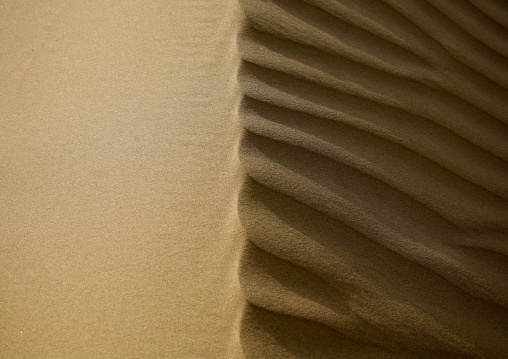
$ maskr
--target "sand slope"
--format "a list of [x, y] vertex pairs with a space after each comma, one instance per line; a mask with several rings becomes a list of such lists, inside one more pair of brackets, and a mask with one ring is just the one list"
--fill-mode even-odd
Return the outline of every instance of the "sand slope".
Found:
[[378, 358], [502, 358], [508, 351], [508, 31], [506, 23], [508, 8], [502, 1], [478, 1], [460, 2], [448, 0], [409, 1], [248, 0], [240, 1], [248, 21], [237, 43], [243, 62], [238, 76], [244, 95], [239, 114], [246, 131], [240, 149], [241, 161], [248, 175], [239, 203], [240, 218], [250, 240], [241, 259], [240, 279], [249, 304], [245, 309], [241, 337], [244, 352], [248, 358], [286, 357], [291, 358], [365, 357]]
[[236, 213], [237, 194], [241, 180], [237, 149], [240, 130], [236, 118], [238, 95], [235, 76], [238, 60], [235, 45], [238, 12], [235, 0], [107, 1], [0, 1], [0, 358], [242, 358], [237, 330], [242, 298], [237, 280], [236, 263], [243, 240]]

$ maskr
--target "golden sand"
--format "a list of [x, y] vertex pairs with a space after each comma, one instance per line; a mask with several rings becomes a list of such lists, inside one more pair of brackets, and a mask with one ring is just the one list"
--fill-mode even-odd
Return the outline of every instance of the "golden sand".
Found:
[[238, 16], [235, 1], [70, 1], [1, 1], [0, 16], [0, 161], [0, 358], [241, 358], [236, 324], [242, 303], [235, 267], [243, 238], [236, 214], [236, 198], [241, 178], [237, 154], [239, 130], [235, 113], [238, 96], [235, 78], [237, 55], [234, 42]]
[[502, 0], [239, 0], [220, 0], [124, 1], [4, 1], [0, 4], [0, 358], [297, 358], [486, 358], [505, 358], [508, 348], [508, 8]]

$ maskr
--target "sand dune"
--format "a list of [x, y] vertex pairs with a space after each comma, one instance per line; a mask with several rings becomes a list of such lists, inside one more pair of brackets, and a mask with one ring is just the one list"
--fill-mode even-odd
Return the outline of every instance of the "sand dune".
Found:
[[330, 358], [334, 357], [501, 358], [508, 352], [508, 59], [508, 31], [503, 15], [508, 9], [502, 2], [404, 1], [248, 0], [240, 1], [247, 20], [237, 42], [242, 61], [238, 76], [244, 95], [239, 113], [246, 132], [240, 147], [240, 158], [248, 176], [239, 203], [239, 213], [249, 241], [242, 258], [240, 277], [248, 302], [242, 324], [241, 340], [246, 357]]

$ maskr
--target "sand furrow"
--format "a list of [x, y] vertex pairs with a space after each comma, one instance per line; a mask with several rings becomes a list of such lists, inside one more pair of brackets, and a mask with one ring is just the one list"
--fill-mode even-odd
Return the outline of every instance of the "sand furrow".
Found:
[[[486, 46], [464, 31], [447, 17], [448, 16], [425, 0], [420, 0], [409, 2], [403, 2], [399, 0], [385, 0], [385, 2], [391, 6], [431, 37], [438, 43], [456, 60], [464, 64], [493, 82], [501, 85], [506, 88], [508, 83], [505, 78], [504, 74], [504, 70], [506, 66], [506, 59], [501, 55], [491, 50]], [[477, 55], [482, 53], [482, 57]], [[505, 47], [507, 42], [505, 38]]]
[[310, 6], [301, 0], [293, 1], [284, 0], [253, 2], [241, 0], [240, 3], [251, 25], [258, 30], [265, 31], [279, 37], [315, 47], [329, 53], [342, 56], [364, 64], [368, 66], [386, 71], [395, 75], [427, 81], [430, 76], [430, 66], [416, 55], [369, 33], [359, 28], [350, 26], [316, 7]]
[[[417, 83], [402, 83], [385, 74], [374, 71], [368, 71], [364, 75], [365, 69], [360, 68], [354, 63], [333, 56], [327, 59], [322, 59], [327, 55], [322, 53], [313, 53], [300, 48], [296, 51], [284, 41], [258, 33], [246, 32], [242, 35], [239, 47], [243, 60], [304, 81], [302, 85], [309, 81], [314, 85], [320, 85], [327, 89], [331, 89], [347, 95], [352, 95], [354, 99], [393, 107], [409, 116], [413, 116], [420, 121], [429, 120], [454, 132], [465, 139], [477, 144], [487, 143], [492, 144], [497, 143], [498, 147], [494, 149], [494, 153], [503, 152], [505, 139], [508, 135], [508, 127], [497, 119], [474, 107], [446, 93], [434, 91]], [[468, 121], [468, 126], [461, 126], [452, 117], [459, 114]], [[489, 138], [480, 136], [486, 136], [483, 124], [486, 120], [490, 123]], [[309, 63], [304, 59], [310, 57], [319, 59]]]
[[[473, 295], [497, 300], [503, 306], [508, 306], [502, 292], [507, 291], [506, 273], [497, 273], [497, 269], [470, 259], [462, 252], [456, 251], [450, 242], [457, 236], [442, 218], [420, 204], [390, 188], [385, 184], [308, 152], [302, 149], [289, 146], [281, 146], [256, 136], [247, 136], [242, 145], [241, 158], [248, 173], [255, 180], [270, 188], [290, 196], [329, 216], [342, 221], [356, 230], [402, 255], [435, 270], [452, 281], [458, 283]], [[290, 160], [292, 153], [300, 160], [296, 164]], [[322, 172], [327, 172], [327, 177], [323, 179]]]
[[[246, 129], [251, 133], [294, 146], [298, 146], [319, 155], [326, 157], [385, 183], [393, 188], [406, 194], [437, 212], [458, 226], [471, 225], [469, 221], [463, 221], [463, 211], [470, 216], [477, 214], [483, 210], [483, 202], [487, 196], [496, 207], [487, 210], [475, 219], [480, 223], [491, 221], [495, 223], [506, 217], [507, 208], [505, 200], [491, 195], [452, 173], [436, 166], [415, 154], [408, 151], [404, 151], [397, 146], [362, 134], [364, 139], [369, 139], [368, 146], [364, 146], [366, 141], [361, 142], [361, 138], [354, 138], [355, 133], [346, 128], [343, 134], [350, 134], [351, 141], [347, 141], [343, 144], [337, 144], [331, 141], [329, 136], [324, 137], [324, 132], [314, 134], [307, 126], [303, 128], [294, 126], [290, 120], [285, 123], [278, 122], [272, 117], [265, 119], [258, 115], [245, 114], [243, 123]], [[460, 196], [463, 200], [460, 205], [449, 198], [441, 198], [442, 191], [448, 191], [454, 197]], [[392, 161], [383, 161], [383, 154], [395, 156]], [[425, 172], [430, 169], [436, 175], [429, 177]], [[328, 127], [332, 135], [338, 133], [337, 129]], [[418, 163], [420, 167], [414, 168], [414, 163]]]
[[504, 2], [495, 0], [469, 0], [469, 3], [473, 4], [474, 6], [492, 20], [495, 21], [504, 28], [508, 28], [508, 8]]
[[[335, 82], [330, 85], [323, 86], [320, 81], [304, 79], [283, 72], [265, 67], [263, 71], [258, 71], [256, 67], [264, 67], [245, 61], [240, 72], [240, 77], [243, 77], [245, 95], [256, 96], [264, 96], [263, 100], [267, 102], [274, 102], [273, 97], [282, 91], [284, 96], [292, 96], [297, 97], [299, 101], [308, 101], [313, 107], [321, 106], [347, 115], [351, 117], [363, 119], [380, 127], [396, 127], [400, 129], [406, 126], [429, 126], [429, 120], [442, 127], [446, 128], [477, 146], [482, 148], [508, 161], [508, 150], [505, 139], [508, 135], [508, 127], [490, 116], [485, 116], [466, 113], [462, 115], [463, 120], [459, 123], [452, 118], [457, 112], [436, 101], [427, 101], [426, 107], [442, 108], [441, 115], [434, 109], [419, 110], [424, 107], [424, 103], [416, 106], [408, 99], [404, 102], [412, 104], [411, 109], [399, 102], [399, 103], [385, 99], [385, 95], [371, 96], [363, 90], [361, 95], [347, 93], [353, 91], [344, 91], [344, 86]], [[334, 103], [324, 100], [331, 95], [337, 99]], [[260, 87], [271, 87], [263, 91], [263, 95], [258, 92]], [[374, 114], [372, 109], [382, 108], [384, 110]], [[396, 120], [403, 117], [407, 120], [402, 122]], [[484, 123], [490, 124], [489, 128], [485, 128]], [[426, 133], [421, 131], [413, 131], [417, 133]]]
[[508, 36], [507, 30], [485, 15], [480, 12], [471, 4], [467, 2], [455, 2], [432, 0], [427, 1], [442, 12], [464, 31], [476, 39], [484, 45], [504, 56], [508, 56], [508, 45], [506, 40]]
[[249, 239], [240, 264], [240, 280], [248, 301], [242, 324], [242, 344], [247, 357], [329, 358], [336, 357], [450, 357], [501, 358], [508, 350], [508, 235], [508, 146], [506, 72], [506, 30], [495, 16], [489, 16], [497, 5], [490, 1], [481, 5], [444, 1], [386, 2], [304, 0], [239, 1], [247, 17], [245, 29], [240, 33], [238, 43], [242, 64], [237, 76], [244, 95], [239, 114], [245, 131], [239, 155], [247, 176], [239, 202], [239, 216]]
[[[323, 101], [327, 96], [327, 91], [318, 86], [310, 85], [310, 91], [303, 91], [305, 83], [283, 76], [276, 77], [276, 72], [270, 77], [270, 71], [266, 70], [264, 77], [267, 82], [262, 81], [242, 71], [240, 76], [245, 95], [253, 99], [292, 111], [301, 112], [317, 117], [328, 119], [355, 128], [398, 144], [426, 157], [478, 184], [488, 182], [490, 187], [497, 187], [496, 192], [502, 196], [506, 196], [505, 183], [492, 178], [492, 172], [501, 175], [507, 171], [505, 162], [502, 158], [508, 158], [508, 152], [494, 155], [481, 151], [453, 135], [448, 135], [448, 141], [440, 141], [443, 130], [436, 126], [431, 126], [432, 131], [425, 127], [425, 123], [414, 117], [403, 117], [402, 112], [392, 111], [393, 117], [378, 111], [366, 111], [366, 107], [350, 101], [351, 97], [335, 92], [336, 103]], [[491, 154], [496, 148], [505, 149], [503, 138], [496, 135], [477, 132], [480, 137], [485, 137], [493, 141], [481, 147], [490, 149]], [[481, 157], [481, 161], [475, 161], [473, 167], [471, 162], [475, 157]], [[484, 166], [488, 167], [488, 176], [485, 175]], [[449, 148], [453, 149], [452, 156], [448, 155]], [[418, 127], [426, 129], [422, 131], [415, 131]], [[474, 157], [464, 156], [476, 153]], [[455, 155], [462, 152], [462, 156]], [[370, 107], [376, 109], [376, 105]]]
[[387, 5], [381, 2], [373, 2], [366, 0], [346, 0], [338, 2], [332, 2], [325, 0], [303, 0], [306, 2], [318, 7], [352, 26], [360, 28], [387, 41], [391, 42], [411, 52], [421, 58], [424, 62], [428, 63], [432, 61], [431, 56], [436, 54], [429, 53], [428, 49], [432, 47], [434, 51], [439, 51], [438, 45], [431, 40], [427, 35], [406, 19], [402, 17], [393, 9]]
[[[443, 326], [443, 318], [446, 318], [446, 326], [466, 337], [481, 332], [490, 334], [480, 340], [486, 345], [493, 345], [503, 339], [499, 329], [503, 327], [503, 319], [497, 316], [498, 307], [490, 302], [471, 297], [459, 287], [452, 285], [433, 271], [417, 264], [360, 234], [341, 222], [332, 221], [328, 218], [291, 198], [251, 181], [244, 192], [241, 208], [242, 220], [254, 244], [276, 256], [318, 275], [342, 294], [322, 300], [340, 302], [349, 307], [349, 325], [343, 326], [329, 317], [325, 324], [334, 327], [346, 336], [360, 341], [373, 340], [374, 333], [366, 336], [364, 325], [374, 326], [376, 331], [384, 333], [380, 336], [386, 340], [386, 335], [392, 336], [397, 341], [406, 341], [404, 348], [410, 352], [415, 346], [404, 334], [428, 336], [426, 341], [421, 337], [417, 342], [428, 343], [429, 336], [433, 335], [440, 340], [445, 333], [434, 328], [422, 328], [422, 333], [410, 333], [410, 328], [404, 328], [403, 323], [414, 321], [435, 321], [437, 327]], [[291, 298], [281, 298], [280, 291], [266, 285], [266, 279], [262, 281], [256, 273], [267, 264], [253, 257], [246, 255], [242, 265], [242, 283], [249, 301], [274, 311], [298, 315], [295, 311], [291, 312], [280, 303], [291, 302]], [[424, 280], [427, 286], [439, 286], [443, 288], [440, 292], [423, 291], [412, 284], [418, 280]], [[312, 288], [301, 288], [299, 296], [315, 297], [316, 293]], [[306, 318], [315, 320], [316, 313], [307, 313], [305, 305], [296, 311], [304, 312]], [[292, 250], [288, 252], [285, 241], [292, 241]], [[379, 261], [383, 261], [383, 272], [376, 267]], [[465, 318], [460, 315], [465, 309], [470, 314]], [[442, 302], [443, 295], [450, 301]], [[390, 334], [392, 327], [398, 332]], [[277, 236], [280, 241], [272, 241]], [[277, 302], [271, 304], [271, 298]]]

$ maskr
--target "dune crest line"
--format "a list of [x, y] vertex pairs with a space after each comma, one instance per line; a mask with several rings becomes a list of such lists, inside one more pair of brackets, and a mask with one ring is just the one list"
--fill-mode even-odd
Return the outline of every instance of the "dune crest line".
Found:
[[241, 344], [247, 358], [501, 358], [508, 353], [508, 27], [501, 14], [508, 12], [502, 1], [388, 0], [373, 2], [366, 0], [238, 0], [246, 18], [237, 42], [242, 61], [237, 76], [243, 95], [239, 113], [244, 132], [239, 151], [246, 178], [238, 203], [239, 216], [248, 238], [240, 263], [240, 282], [248, 301], [241, 324]]

